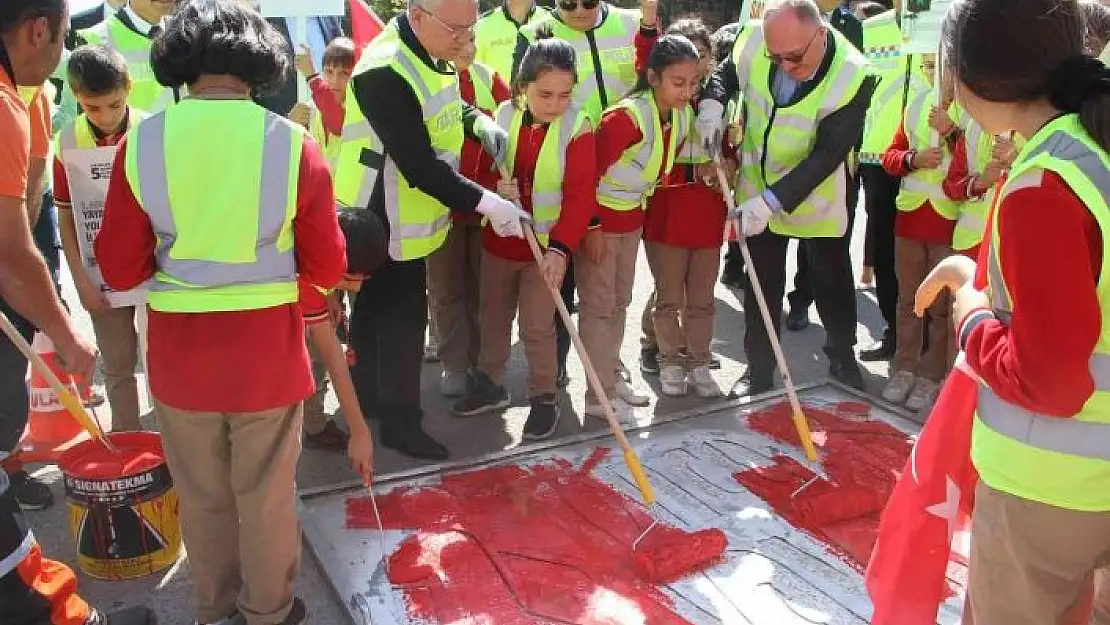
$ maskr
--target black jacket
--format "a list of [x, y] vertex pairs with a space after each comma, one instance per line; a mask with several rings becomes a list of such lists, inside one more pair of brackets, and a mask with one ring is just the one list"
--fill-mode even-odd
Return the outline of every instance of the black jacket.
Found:
[[[282, 116], [287, 115], [296, 103], [298, 94], [297, 79], [295, 71], [290, 71], [281, 86], [274, 93], [257, 96], [255, 101], [272, 112]], [[317, 17], [310, 19], [310, 23], [323, 29], [327, 40], [344, 35], [340, 18], [336, 17]], [[287, 43], [287, 52], [292, 65], [293, 43], [285, 18], [266, 18], [282, 35]]]
[[105, 14], [106, 2], [102, 2], [86, 10], [70, 16], [70, 28], [66, 35], [65, 45], [67, 49], [72, 50], [76, 48], [80, 43], [77, 37], [77, 32], [86, 29], [92, 28], [105, 21]]

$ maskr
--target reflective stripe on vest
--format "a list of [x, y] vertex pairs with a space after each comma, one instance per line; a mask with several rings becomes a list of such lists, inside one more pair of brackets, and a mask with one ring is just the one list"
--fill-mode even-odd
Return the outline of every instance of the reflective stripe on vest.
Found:
[[493, 94], [494, 77], [493, 72], [490, 68], [479, 63], [473, 63], [468, 69], [472, 84], [474, 85], [475, 97], [474, 106], [483, 111], [491, 113], [497, 110], [498, 104]]
[[[586, 113], [594, 127], [599, 123], [602, 111], [627, 95], [636, 84], [637, 76], [635, 65], [636, 51], [634, 41], [640, 26], [640, 15], [638, 10], [625, 9], [606, 4], [608, 12], [602, 24], [587, 33], [575, 30], [550, 14], [548, 18], [525, 27], [520, 31], [528, 41], [535, 42], [537, 31], [550, 25], [554, 37], [569, 42], [576, 51], [577, 81], [573, 95], [573, 104]], [[594, 50], [601, 64], [602, 81], [605, 89], [605, 94], [599, 93], [597, 73], [594, 63]]]
[[881, 166], [881, 157], [892, 142], [902, 117], [903, 95], [907, 73], [907, 61], [909, 57], [903, 54], [902, 34], [893, 9], [865, 20], [862, 25], [863, 37], [863, 54], [872, 65], [872, 72], [879, 77], [879, 83], [873, 96], [865, 118], [864, 135], [859, 157], [861, 163]]
[[130, 29], [118, 16], [114, 15], [106, 21], [91, 29], [82, 32], [82, 36], [91, 44], [98, 44], [115, 50], [121, 54], [126, 61], [132, 86], [127, 103], [149, 113], [158, 113], [177, 101], [175, 91], [160, 84], [155, 77], [151, 65], [151, 56], [152, 40]]
[[685, 141], [693, 111], [689, 106], [672, 111], [670, 139], [665, 145], [662, 140], [664, 133], [658, 108], [649, 90], [624, 99], [613, 108], [622, 108], [630, 113], [642, 136], [640, 142], [627, 148], [617, 161], [607, 171], [602, 173], [596, 196], [599, 203], [612, 210], [624, 211], [642, 209], [660, 181], [673, 167], [678, 145]]
[[[983, 197], [970, 198], [958, 205], [959, 216], [953, 232], [952, 246], [955, 251], [968, 250], [980, 244], [985, 235], [986, 219], [996, 190], [992, 187]], [[968, 171], [969, 175], [979, 175], [985, 170], [992, 157], [994, 137], [988, 133], [983, 132], [983, 128], [961, 109], [960, 121], [964, 129], [964, 140]]]
[[[697, 132], [696, 125], [696, 115], [691, 107], [689, 123], [686, 135], [686, 140], [681, 150], [675, 157], [675, 163], [686, 165], [697, 165], [711, 162], [712, 160], [704, 149], [703, 142]], [[726, 129], [730, 121], [730, 113], [734, 111], [730, 107], [726, 107], [724, 114], [724, 122]]]
[[[733, 58], [741, 90], [745, 93], [747, 117], [740, 150], [741, 164], [737, 197], [740, 201], [760, 194], [800, 164], [811, 152], [816, 140], [817, 128], [821, 120], [848, 104], [858, 91], [867, 74], [866, 61], [850, 42], [833, 29], [828, 29], [836, 50], [827, 72], [819, 84], [797, 102], [784, 106], [776, 105], [770, 86], [774, 68], [767, 55], [761, 22], [755, 21], [747, 24], [737, 41]], [[776, 234], [801, 238], [840, 237], [847, 230], [848, 214], [846, 205], [847, 165], [840, 165], [792, 212], [780, 211], [773, 216], [768, 226]]]
[[[585, 113], [572, 106], [549, 125], [539, 152], [532, 183], [532, 213], [534, 227], [541, 245], [547, 247], [550, 232], [560, 217], [563, 199], [563, 184], [566, 168], [566, 156], [570, 143], [579, 135], [587, 121]], [[512, 176], [524, 113], [510, 101], [505, 101], [498, 107], [496, 115], [497, 124], [506, 131], [509, 137], [507, 161], [509, 165], [508, 172]]]
[[[1070, 418], [1045, 416], [1005, 401], [984, 384], [980, 385], [977, 414], [973, 430], [972, 458], [982, 480], [995, 489], [1038, 502], [1074, 510], [1095, 511], [1110, 510], [1110, 322], [1107, 317], [1110, 289], [1107, 285], [1108, 253], [1104, 248], [1097, 289], [1103, 317], [1101, 333], [1088, 365], [1096, 389], [1079, 412]], [[1098, 223], [1104, 240], [1110, 226], [1110, 159], [1084, 131], [1076, 114], [1056, 118], [1035, 134], [1021, 151], [1002, 190], [1002, 198], [993, 224], [988, 259], [988, 281], [993, 305], [1001, 322], [1008, 325], [1013, 306], [1003, 275], [998, 254], [1001, 242], [998, 221], [1004, 217], [1005, 197], [1021, 189], [1040, 185], [1047, 170], [1058, 174], [1087, 207]]]
[[[943, 154], [941, 164], [935, 168], [926, 168], [911, 170], [901, 180], [899, 193], [896, 199], [896, 209], [905, 212], [912, 212], [929, 202], [937, 213], [948, 220], [955, 220], [958, 215], [958, 204], [947, 197], [943, 189], [943, 183], [951, 163], [951, 153], [946, 144], [941, 147]], [[932, 147], [934, 139], [934, 132], [929, 123], [930, 110], [937, 104], [937, 92], [929, 87], [914, 96], [906, 109], [904, 125], [911, 149], [922, 151]]]
[[[202, 312], [258, 309], [297, 301], [297, 289], [291, 222], [296, 211], [297, 177], [304, 131], [292, 123], [247, 101], [187, 101], [139, 123], [131, 132], [126, 157], [127, 177], [133, 192], [150, 220], [158, 241], [155, 252], [158, 269], [151, 284], [149, 300], [152, 309], [171, 312]], [[218, 156], [210, 155], [204, 165], [185, 160], [179, 155], [199, 146], [210, 131], [229, 140]], [[238, 180], [242, 189], [226, 184], [234, 176], [257, 175], [256, 196], [247, 179]], [[226, 171], [225, 186], [206, 190], [205, 183]], [[187, 145], [189, 135], [195, 136], [196, 146]], [[249, 245], [244, 237], [248, 232], [253, 240]], [[192, 131], [204, 125], [205, 133]]]
[[[57, 136], [55, 147], [56, 154], [64, 161], [64, 152], [69, 150], [97, 148], [97, 140], [92, 131], [90, 122], [85, 114], [81, 114], [61, 132]], [[129, 107], [128, 114], [128, 130], [133, 128], [142, 120], [147, 116], [133, 107]]]

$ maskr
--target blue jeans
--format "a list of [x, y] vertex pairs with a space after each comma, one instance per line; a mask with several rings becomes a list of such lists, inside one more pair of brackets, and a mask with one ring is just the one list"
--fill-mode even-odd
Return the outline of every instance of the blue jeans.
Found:
[[32, 229], [33, 240], [45, 260], [53, 282], [60, 294], [61, 244], [58, 223], [57, 209], [54, 203], [52, 191], [48, 189], [44, 195], [40, 214]]

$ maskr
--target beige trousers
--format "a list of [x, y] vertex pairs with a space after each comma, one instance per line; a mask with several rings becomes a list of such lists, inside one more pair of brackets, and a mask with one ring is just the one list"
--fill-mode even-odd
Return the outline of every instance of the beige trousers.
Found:
[[[713, 335], [714, 311], [714, 287], [720, 262], [719, 249], [688, 249], [649, 241], [646, 245], [648, 259], [655, 282], [655, 307], [652, 315], [660, 354], [660, 366], [687, 365], [691, 368], [708, 365], [710, 358], [710, 346]], [[688, 355], [688, 361], [683, 358], [683, 350]]]
[[444, 371], [465, 373], [477, 365], [480, 346], [479, 286], [481, 278], [481, 263], [484, 252], [481, 244], [482, 230], [480, 225], [455, 222], [452, 226], [443, 245], [426, 258], [431, 321], [438, 346], [438, 352]]
[[102, 358], [107, 398], [111, 409], [113, 431], [136, 431], [141, 429], [138, 388], [135, 373], [139, 358], [139, 338], [135, 323], [135, 307], [120, 307], [90, 314], [97, 345]]
[[[601, 264], [594, 264], [581, 255], [575, 260], [575, 276], [580, 299], [579, 330], [584, 344], [606, 394], [611, 398], [619, 375], [620, 351], [623, 341], [627, 310], [632, 298], [637, 257], [642, 231], [638, 230], [628, 233], [604, 234], [605, 250]], [[586, 395], [587, 405], [598, 401], [591, 386]]]

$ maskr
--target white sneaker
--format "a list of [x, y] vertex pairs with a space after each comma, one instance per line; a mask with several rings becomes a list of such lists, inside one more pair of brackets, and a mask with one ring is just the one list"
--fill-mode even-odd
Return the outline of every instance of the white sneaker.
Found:
[[687, 395], [688, 389], [686, 374], [683, 368], [677, 365], [669, 365], [661, 368], [660, 375], [661, 391], [664, 395], [674, 397]]
[[618, 397], [631, 406], [640, 407], [645, 407], [649, 405], [650, 401], [650, 397], [645, 395], [640, 395], [622, 378], [619, 376], [615, 385], [615, 390]]
[[465, 395], [468, 389], [468, 376], [465, 372], [449, 371], [445, 371], [441, 374], [440, 383], [440, 394], [445, 397], [460, 397]]
[[[617, 419], [622, 426], [630, 426], [637, 425], [634, 409], [625, 402], [619, 398], [611, 399], [611, 405]], [[600, 403], [587, 405], [585, 412], [587, 416], [607, 421], [604, 409]]]
[[915, 386], [916, 378], [914, 374], [907, 371], [896, 371], [881, 393], [882, 398], [887, 401], [894, 404], [904, 404]]
[[695, 393], [700, 397], [705, 398], [713, 398], [722, 396], [722, 391], [714, 379], [708, 366], [700, 366], [693, 369], [689, 375], [690, 379], [694, 386]]
[[931, 407], [935, 402], [939, 393], [940, 388], [940, 384], [924, 378], [919, 378], [917, 382], [905, 403], [905, 407], [910, 410], [917, 411], [924, 410]]

